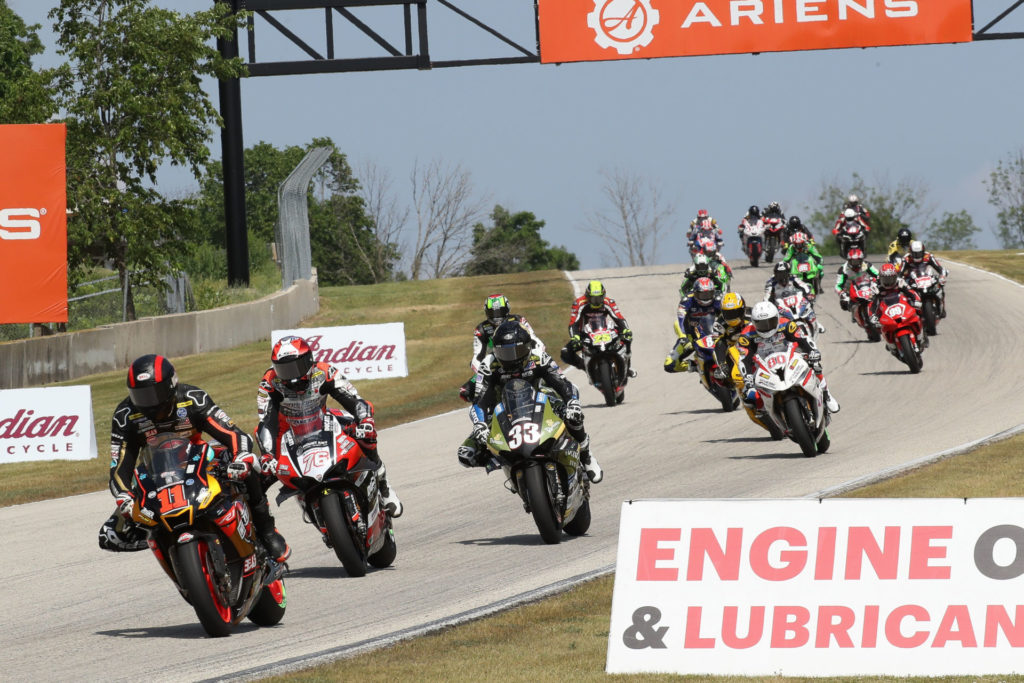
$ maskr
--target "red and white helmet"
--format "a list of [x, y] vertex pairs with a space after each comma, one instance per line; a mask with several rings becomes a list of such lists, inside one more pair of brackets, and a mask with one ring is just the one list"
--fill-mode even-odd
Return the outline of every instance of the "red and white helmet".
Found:
[[296, 336], [287, 336], [280, 339], [273, 348], [271, 356], [272, 365], [278, 377], [284, 381], [290, 388], [303, 389], [309, 378], [309, 372], [313, 365], [313, 358], [311, 350], [308, 344], [303, 338]]
[[705, 209], [700, 209], [697, 214], [698, 221], [702, 221], [709, 218], [709, 212]]
[[855, 270], [859, 270], [865, 258], [864, 252], [858, 248], [853, 248], [848, 251], [847, 256], [848, 265]]
[[897, 287], [898, 271], [895, 265], [891, 263], [886, 263], [882, 265], [878, 279], [880, 288], [885, 289], [889, 289]]

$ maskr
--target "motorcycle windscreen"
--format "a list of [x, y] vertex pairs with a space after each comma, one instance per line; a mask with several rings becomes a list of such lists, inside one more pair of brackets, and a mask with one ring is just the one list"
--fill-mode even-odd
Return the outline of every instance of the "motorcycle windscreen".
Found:
[[286, 399], [281, 403], [280, 411], [293, 434], [296, 442], [300, 443], [314, 436], [318, 436], [323, 428], [323, 411], [326, 397], [319, 395], [303, 398]]
[[189, 464], [189, 440], [172, 433], [157, 434], [148, 441], [141, 451], [136, 464], [136, 469], [140, 474], [144, 474], [159, 485], [164, 485], [186, 479], [186, 469]]
[[534, 411], [536, 391], [530, 383], [518, 378], [508, 381], [502, 391], [502, 401], [509, 419], [512, 423], [521, 418], [532, 416]]

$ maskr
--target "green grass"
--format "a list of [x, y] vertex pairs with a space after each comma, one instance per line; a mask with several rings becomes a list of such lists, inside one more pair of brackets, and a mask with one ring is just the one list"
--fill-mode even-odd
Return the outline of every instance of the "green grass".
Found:
[[1018, 256], [1017, 253], [1024, 253], [1024, 250], [975, 250], [971, 251], [951, 251], [937, 252], [937, 256], [941, 259], [946, 258], [996, 273], [1018, 282], [1024, 283], [1024, 256]]
[[[473, 329], [483, 318], [483, 302], [488, 295], [499, 291], [509, 297], [513, 312], [525, 315], [545, 342], [556, 348], [565, 342], [572, 288], [559, 271], [547, 271], [534, 273], [393, 283], [370, 286], [330, 287], [320, 289], [320, 312], [302, 324], [308, 327], [404, 321], [410, 376], [402, 378], [354, 382], [361, 395], [375, 404], [378, 426], [386, 427], [465, 406], [458, 398], [458, 388], [469, 376]], [[124, 369], [60, 383], [66, 385], [88, 384], [91, 388], [99, 457], [93, 460], [16, 463], [0, 465], [0, 507], [105, 489], [108, 481], [110, 419], [116, 405], [126, 396]], [[269, 365], [269, 340], [227, 350], [173, 359], [180, 381], [202, 387], [245, 430], [251, 432], [256, 424], [256, 392], [258, 381]]]

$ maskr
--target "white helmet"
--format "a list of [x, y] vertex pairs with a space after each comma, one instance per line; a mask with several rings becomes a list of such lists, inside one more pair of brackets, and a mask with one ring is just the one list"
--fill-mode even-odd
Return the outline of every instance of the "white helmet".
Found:
[[859, 203], [859, 199], [857, 195], [853, 194], [852, 194], [848, 196], [847, 200], [848, 204], [853, 205], [855, 205]]
[[754, 305], [751, 312], [751, 320], [754, 325], [758, 335], [763, 338], [771, 337], [776, 332], [779, 322], [779, 312], [776, 306], [770, 301], [761, 301]]
[[857, 215], [856, 211], [851, 208], [847, 208], [844, 212], [844, 218], [847, 220], [852, 220], [856, 219]]

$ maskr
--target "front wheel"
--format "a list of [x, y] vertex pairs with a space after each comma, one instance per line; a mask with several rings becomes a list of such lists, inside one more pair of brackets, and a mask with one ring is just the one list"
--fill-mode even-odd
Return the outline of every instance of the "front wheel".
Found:
[[547, 476], [543, 465], [537, 464], [526, 469], [523, 474], [523, 478], [529, 504], [535, 523], [544, 542], [548, 544], [556, 544], [561, 542], [561, 530], [555, 514], [552, 497], [548, 488]]
[[212, 637], [224, 637], [230, 635], [233, 625], [231, 607], [222, 603], [218, 597], [215, 589], [211, 558], [206, 542], [199, 540], [176, 546], [171, 550], [174, 569], [205, 631]]
[[911, 373], [916, 374], [920, 372], [923, 364], [922, 360], [913, 343], [909, 334], [905, 334], [899, 338], [899, 343], [902, 360], [906, 363], [909, 368]]
[[927, 298], [923, 303], [923, 309], [924, 327], [928, 335], [936, 335], [937, 315], [935, 302]]
[[784, 412], [793, 439], [800, 447], [805, 457], [814, 457], [818, 452], [814, 441], [804, 417], [804, 411], [801, 405], [801, 400], [795, 397], [789, 397], [784, 404]]
[[328, 536], [337, 557], [349, 575], [353, 577], [360, 577], [365, 576], [367, 569], [367, 559], [365, 553], [357, 543], [343, 511], [339, 493], [333, 492], [322, 497], [320, 501], [320, 509], [328, 532]]
[[600, 361], [599, 368], [599, 374], [601, 385], [601, 390], [607, 406], [614, 406], [616, 403], [616, 383], [614, 379], [614, 374], [611, 363], [606, 359]]

